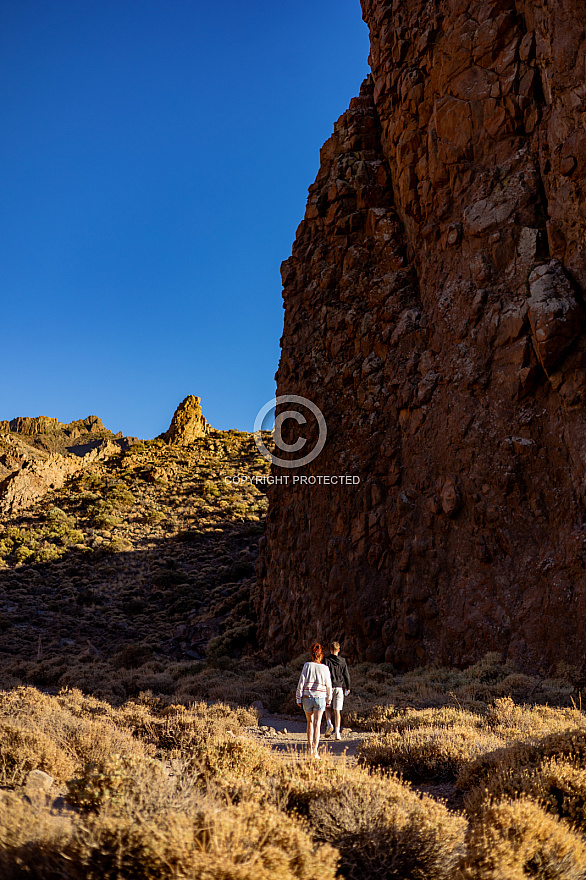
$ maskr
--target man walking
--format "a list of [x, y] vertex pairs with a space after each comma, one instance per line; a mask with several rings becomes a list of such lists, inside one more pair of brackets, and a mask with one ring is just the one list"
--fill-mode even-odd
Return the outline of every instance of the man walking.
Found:
[[[350, 688], [350, 679], [348, 667], [346, 660], [339, 656], [340, 644], [334, 640], [330, 645], [330, 655], [322, 662], [329, 667], [332, 683], [333, 694], [332, 694], [331, 707], [326, 708], [327, 727], [324, 735], [327, 739], [334, 731], [334, 740], [341, 740], [341, 714], [345, 695], [348, 695]], [[332, 726], [331, 711], [333, 709], [335, 725]]]

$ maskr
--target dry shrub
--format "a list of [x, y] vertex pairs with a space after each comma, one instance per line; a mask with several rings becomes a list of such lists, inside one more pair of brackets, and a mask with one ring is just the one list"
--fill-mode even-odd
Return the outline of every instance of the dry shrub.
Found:
[[71, 689], [65, 686], [56, 697], [47, 697], [46, 699], [52, 703], [55, 703], [76, 717], [93, 720], [99, 717], [112, 719], [115, 717], [116, 711], [111, 704], [94, 696], [85, 694], [77, 688]]
[[[583, 869], [584, 847], [569, 823], [586, 828], [586, 724], [577, 710], [517, 705], [507, 697], [474, 711], [458, 707], [404, 708], [394, 704], [371, 709], [364, 720], [379, 732], [360, 747], [362, 763], [398, 771], [415, 780], [444, 781], [459, 775], [460, 788], [468, 788], [467, 805], [474, 825], [468, 836], [469, 854], [465, 856], [466, 819], [450, 812], [443, 803], [418, 794], [391, 773], [380, 774], [324, 756], [320, 762], [272, 753], [266, 746], [242, 737], [244, 727], [258, 724], [256, 712], [219, 704], [169, 705], [169, 698], [144, 694], [118, 708], [73, 689], [52, 698], [30, 687], [0, 694], [0, 753], [14, 785], [35, 765], [68, 782], [69, 802], [76, 808], [70, 819], [60, 819], [8, 792], [0, 802], [0, 877], [11, 880], [25, 876], [46, 880], [57, 878], [158, 878], [208, 880], [330, 879], [334, 876], [339, 855], [341, 875], [348, 878], [439, 878], [459, 876], [513, 880], [527, 876], [571, 878]], [[476, 683], [493, 689], [507, 679], [498, 664], [485, 663], [476, 669]], [[367, 666], [361, 675], [371, 688], [384, 688], [388, 672]], [[283, 690], [293, 672], [284, 666], [274, 682]], [[430, 688], [436, 672], [413, 678]]]
[[71, 825], [68, 820], [50, 815], [48, 811], [34, 810], [32, 806], [13, 792], [1, 792], [0, 797], [0, 877], [4, 880], [21, 880], [26, 877], [48, 880], [71, 877], [77, 879], [76, 874], [70, 872], [61, 855], [62, 848], [68, 845], [71, 838]]
[[209, 705], [202, 702], [187, 706], [179, 705], [162, 706], [154, 705], [153, 699], [144, 703], [130, 702], [115, 711], [116, 723], [133, 731], [135, 735], [162, 750], [175, 750], [188, 753], [193, 757], [197, 757], [213, 744], [241, 731], [243, 726], [258, 726], [258, 716], [256, 712], [243, 708], [233, 708], [223, 703]]
[[144, 746], [127, 731], [116, 727], [111, 708], [91, 698], [89, 700], [74, 692], [61, 698], [46, 695], [31, 687], [20, 687], [10, 692], [0, 692], [0, 753], [6, 784], [20, 784], [27, 771], [37, 768], [44, 770], [60, 781], [65, 781], [88, 762], [97, 762], [116, 752], [144, 754]]
[[177, 682], [176, 688], [177, 698], [188, 702], [196, 698], [223, 701], [235, 704], [248, 705], [260, 699], [270, 711], [286, 711], [286, 703], [292, 700], [292, 707], [296, 708], [295, 691], [301, 668], [292, 664], [259, 670], [249, 670], [241, 663], [234, 669], [220, 669], [213, 666], [203, 666], [197, 675], [183, 675], [179, 666], [176, 670]]
[[515, 771], [534, 770], [547, 758], [568, 759], [577, 766], [586, 768], [586, 727], [581, 726], [559, 732], [528, 742], [515, 741], [507, 746], [481, 756], [462, 769], [457, 781], [458, 788], [465, 789], [485, 788], [491, 778], [498, 774], [511, 770]]
[[62, 781], [70, 777], [75, 770], [76, 763], [70, 752], [54, 741], [50, 735], [37, 728], [29, 726], [19, 718], [13, 721], [2, 718], [0, 722], [0, 784], [7, 786], [22, 785], [28, 773], [33, 769], [40, 769]]
[[[577, 731], [584, 722], [584, 716], [575, 709], [556, 709], [540, 706], [518, 706], [509, 697], [497, 700], [481, 714], [453, 707], [402, 710], [395, 707], [379, 707], [379, 711], [371, 711], [362, 724], [380, 731], [360, 746], [358, 759], [368, 766], [393, 770], [416, 782], [449, 782], [459, 777], [461, 787], [478, 786], [494, 766], [508, 760], [514, 765], [522, 754], [531, 754], [536, 740], [548, 733], [552, 743], [549, 754], [553, 756], [572, 730]], [[534, 754], [544, 754], [542, 749]]]
[[[262, 668], [259, 657], [244, 657], [238, 661], [225, 657], [209, 663], [186, 661], [164, 664], [152, 659], [139, 668], [113, 668], [113, 658], [78, 659], [60, 656], [54, 662], [16, 660], [3, 669], [5, 687], [23, 681], [80, 688], [118, 706], [148, 689], [164, 695], [171, 702], [188, 704], [194, 700], [204, 699], [246, 705], [260, 699], [271, 712], [296, 712], [295, 689], [304, 660], [303, 655], [284, 665]], [[572, 697], [579, 699], [573, 684], [562, 679], [542, 679], [521, 674], [509, 663], [501, 663], [498, 655], [490, 654], [466, 670], [426, 667], [396, 676], [389, 664], [359, 664], [352, 667], [352, 690], [346, 702], [345, 720], [353, 727], [365, 726], [370, 730], [370, 714], [381, 712], [380, 707], [414, 708], [455, 706], [483, 712], [490, 701], [508, 695], [518, 702], [555, 705], [569, 705]]]
[[370, 731], [376, 731], [387, 728], [390, 722], [394, 721], [404, 710], [399, 709], [393, 704], [386, 705], [376, 705], [367, 710], [357, 711], [351, 711], [346, 714], [346, 720], [347, 724], [356, 729]]
[[442, 728], [466, 725], [480, 730], [484, 725], [484, 719], [480, 714], [468, 712], [453, 706], [445, 706], [438, 708], [416, 709], [402, 709], [392, 705], [374, 707], [365, 715], [361, 717], [357, 726], [364, 730], [404, 732], [421, 728], [442, 727]]
[[6, 785], [21, 784], [29, 770], [36, 768], [44, 770], [63, 783], [87, 766], [101, 767], [114, 754], [141, 760], [156, 750], [186, 754], [195, 759], [200, 758], [214, 745], [241, 731], [244, 725], [258, 725], [258, 715], [253, 711], [242, 708], [235, 709], [225, 704], [167, 705], [153, 697], [131, 702], [117, 709], [94, 697], [85, 696], [78, 690], [64, 690], [57, 697], [44, 694], [31, 687], [19, 687], [10, 692], [0, 692], [0, 781]]
[[82, 876], [88, 880], [120, 880], [139, 877], [143, 880], [161, 880], [167, 878], [188, 877], [192, 880], [275, 880], [334, 880], [337, 863], [335, 851], [326, 846], [315, 847], [311, 838], [301, 825], [273, 808], [246, 803], [237, 806], [220, 807], [207, 802], [191, 817], [184, 814], [177, 814], [167, 817], [165, 822], [129, 823], [124, 817], [109, 815], [94, 818], [74, 839], [67, 853], [85, 872]]
[[395, 718], [388, 720], [386, 730], [394, 730], [401, 733], [405, 731], [426, 728], [452, 728], [465, 726], [479, 730], [484, 727], [484, 720], [482, 716], [451, 706], [414, 710], [401, 710]]
[[73, 661], [64, 673], [58, 679], [58, 685], [66, 689], [77, 688], [96, 697], [109, 702], [113, 705], [118, 705], [124, 702], [129, 696], [121, 680], [119, 673], [109, 664], [95, 660], [89, 665]]
[[568, 762], [550, 759], [541, 766], [535, 776], [531, 791], [532, 796], [540, 801], [541, 805], [548, 811], [568, 820], [575, 827], [579, 828], [582, 832], [586, 831], [586, 769], [575, 766]]
[[460, 724], [453, 723], [449, 726], [434, 726], [426, 725], [420, 728], [408, 728], [403, 731], [392, 730], [374, 735], [359, 746], [358, 755], [360, 763], [372, 768], [384, 768], [398, 772], [411, 781], [444, 782], [455, 780], [460, 772], [468, 763], [479, 755], [494, 749], [503, 742], [499, 738], [465, 722]]
[[210, 798], [191, 801], [188, 810], [168, 810], [157, 815], [141, 815], [140, 819], [120, 809], [108, 808], [69, 823], [36, 811], [13, 795], [9, 804], [0, 799], [0, 876], [5, 880], [20, 880], [24, 877], [46, 880], [144, 880], [177, 880], [188, 877], [192, 880], [275, 880], [335, 880], [338, 854], [327, 845], [317, 846], [301, 823], [272, 807], [247, 802], [237, 806], [222, 804]]
[[218, 723], [217, 719], [210, 719], [206, 706], [200, 707], [171, 706], [155, 711], [146, 705], [130, 702], [117, 710], [116, 719], [118, 724], [133, 731], [136, 736], [164, 751], [175, 750], [199, 751], [211, 740], [224, 732], [224, 725]]
[[104, 720], [96, 720], [92, 722], [86, 721], [82, 724], [72, 726], [68, 734], [70, 744], [78, 761], [81, 765], [102, 760], [113, 753], [128, 753], [142, 755], [145, 750], [143, 743], [128, 732], [120, 729], [112, 722]]
[[389, 674], [387, 664], [360, 664], [352, 669], [352, 691], [347, 703], [346, 719], [351, 726], [375, 731], [402, 708], [420, 708], [456, 705], [461, 708], [483, 713], [487, 704], [496, 699], [507, 696], [519, 703], [558, 705], [569, 705], [573, 696], [577, 697], [576, 689], [571, 682], [561, 679], [544, 679], [520, 674], [510, 662], [503, 663], [499, 654], [490, 653], [465, 670], [428, 666], [395, 676]]
[[549, 758], [535, 768], [509, 768], [498, 769], [490, 776], [485, 785], [473, 789], [464, 799], [468, 815], [474, 815], [482, 812], [487, 803], [522, 795], [532, 797], [548, 812], [568, 820], [573, 826], [586, 831], [586, 769], [578, 767], [567, 761]]
[[255, 782], [260, 778], [276, 772], [280, 764], [280, 759], [266, 747], [249, 739], [233, 738], [218, 743], [205, 751], [199, 758], [199, 765], [209, 779], [225, 781]]
[[81, 776], [67, 781], [67, 800], [70, 805], [83, 810], [97, 812], [105, 806], [120, 807], [130, 799], [138, 798], [144, 802], [144, 798], [140, 798], [140, 792], [154, 790], [165, 784], [167, 777], [160, 762], [144, 756], [126, 756], [115, 754], [98, 763], [87, 763]]
[[575, 708], [554, 708], [547, 706], [534, 705], [530, 706], [517, 704], [509, 696], [494, 701], [486, 710], [485, 722], [486, 726], [505, 739], [525, 739], [539, 737], [579, 727], [584, 725], [584, 715]]
[[379, 787], [361, 784], [331, 791], [310, 805], [310, 820], [318, 837], [331, 843], [338, 848], [341, 858], [341, 873], [352, 880], [365, 878], [419, 878], [433, 880], [450, 876], [461, 854], [466, 823], [447, 811], [442, 804], [431, 799], [422, 799], [416, 803], [394, 802]]
[[358, 880], [364, 878], [446, 878], [461, 857], [466, 825], [465, 819], [449, 812], [443, 804], [425, 796], [420, 796], [394, 776], [381, 777], [371, 774], [359, 767], [324, 758], [319, 763], [308, 759], [296, 762], [281, 763], [277, 771], [276, 797], [289, 812], [300, 814], [307, 819], [315, 837], [336, 847], [341, 857], [340, 870], [343, 876]]
[[507, 800], [488, 806], [482, 814], [480, 821], [472, 826], [468, 839], [468, 852], [463, 865], [463, 875], [470, 880], [523, 880], [530, 877], [538, 877], [547, 880], [583, 880], [586, 870], [586, 848], [580, 835], [575, 832], [564, 822], [548, 814], [534, 801], [528, 798], [520, 798], [516, 800]]

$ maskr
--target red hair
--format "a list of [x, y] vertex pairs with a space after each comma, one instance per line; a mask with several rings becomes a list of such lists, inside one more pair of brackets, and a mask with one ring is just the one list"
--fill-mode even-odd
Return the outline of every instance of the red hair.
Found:
[[311, 650], [311, 657], [313, 662], [321, 663], [324, 654], [323, 647], [317, 642], [312, 645]]

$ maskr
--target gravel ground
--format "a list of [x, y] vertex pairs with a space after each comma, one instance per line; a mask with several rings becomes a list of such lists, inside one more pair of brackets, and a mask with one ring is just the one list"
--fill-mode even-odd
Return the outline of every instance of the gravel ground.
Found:
[[[265, 714], [260, 722], [258, 728], [248, 728], [247, 732], [267, 745], [274, 751], [286, 754], [291, 753], [304, 753], [307, 749], [306, 722], [300, 711], [299, 716], [272, 715]], [[321, 754], [327, 752], [335, 757], [340, 757], [344, 754], [348, 757], [354, 757], [360, 743], [370, 736], [370, 733], [359, 732], [343, 727], [341, 741], [336, 741], [331, 737], [327, 739], [324, 737], [325, 723], [323, 719], [319, 750]]]

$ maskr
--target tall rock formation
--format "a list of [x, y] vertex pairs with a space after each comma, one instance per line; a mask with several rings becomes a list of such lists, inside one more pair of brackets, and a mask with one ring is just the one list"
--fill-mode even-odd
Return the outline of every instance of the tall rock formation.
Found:
[[169, 443], [174, 445], [187, 446], [209, 433], [211, 427], [203, 415], [201, 409], [201, 398], [189, 394], [176, 409], [170, 427], [161, 437]]
[[[314, 637], [339, 637], [352, 659], [387, 660], [402, 668], [433, 661], [464, 664], [493, 649], [528, 668], [552, 668], [558, 660], [582, 666], [586, 631], [585, 523], [586, 435], [586, 341], [583, 298], [586, 285], [586, 6], [579, 0], [362, 0], [363, 13], [371, 33], [371, 74], [321, 151], [321, 165], [290, 258], [283, 265], [285, 320], [277, 393], [302, 395], [321, 407], [328, 425], [328, 440], [319, 457], [298, 472], [310, 476], [351, 473], [361, 477], [360, 485], [278, 484], [271, 487], [267, 535], [259, 569], [261, 634], [275, 653], [294, 655]], [[314, 443], [316, 426], [308, 422], [305, 436]]]

